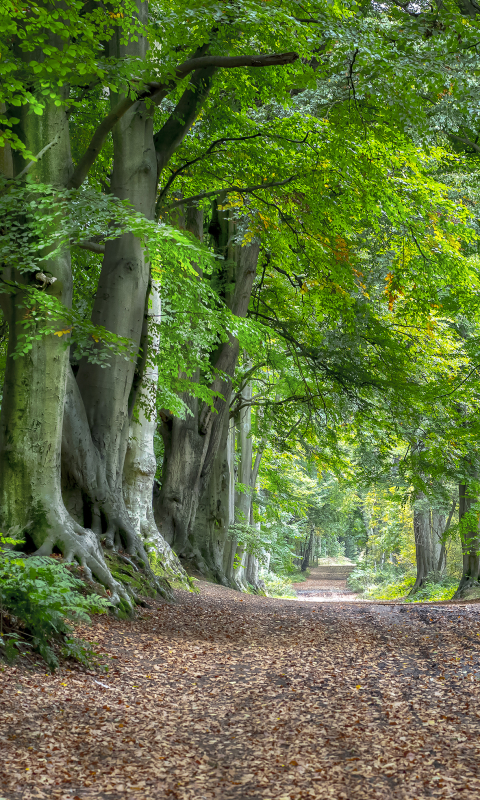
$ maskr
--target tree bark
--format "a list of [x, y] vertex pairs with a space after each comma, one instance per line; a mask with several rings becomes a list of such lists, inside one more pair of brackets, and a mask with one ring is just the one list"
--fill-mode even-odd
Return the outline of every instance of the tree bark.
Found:
[[306, 571], [309, 565], [312, 552], [313, 544], [314, 532], [314, 528], [312, 527], [306, 544], [305, 551], [301, 564], [301, 571], [304, 572]]
[[434, 569], [436, 578], [440, 578], [444, 573], [446, 565], [446, 550], [443, 540], [443, 536], [445, 532], [447, 522], [445, 513], [436, 509], [432, 509], [431, 514], [431, 530], [432, 546], [434, 562]]
[[[113, 603], [123, 598], [130, 605], [129, 592], [113, 578], [104, 558], [101, 543], [103, 525], [115, 523], [124, 534], [131, 551], [138, 553], [147, 566], [148, 560], [140, 539], [131, 524], [123, 502], [120, 469], [115, 476], [117, 483], [111, 480], [115, 458], [122, 465], [126, 444], [125, 428], [117, 412], [117, 438], [108, 438], [113, 426], [92, 440], [90, 426], [98, 435], [98, 393], [87, 390], [83, 401], [69, 364], [69, 355], [61, 337], [52, 335], [33, 340], [31, 352], [19, 359], [8, 358], [0, 430], [0, 521], [3, 528], [25, 531], [39, 554], [49, 554], [56, 547], [67, 560], [78, 559], [88, 577], [94, 576], [111, 590]], [[68, 186], [73, 171], [68, 124], [65, 109], [52, 103], [46, 105], [42, 118], [28, 113], [27, 105], [14, 115], [20, 117], [18, 132], [30, 152], [43, 154], [30, 173], [39, 181], [62, 189]], [[22, 330], [21, 323], [26, 312], [22, 307], [22, 285], [36, 285], [32, 274], [18, 274], [6, 269], [5, 277], [18, 282], [21, 286], [16, 294], [2, 295], [3, 307], [9, 322], [10, 334], [9, 355], [13, 354]], [[72, 277], [69, 250], [49, 259], [44, 268], [56, 281], [44, 289], [69, 307], [72, 299]], [[128, 380], [123, 381], [115, 368], [101, 371], [108, 376], [102, 401], [106, 400], [107, 412], [103, 415], [112, 417], [112, 405], [118, 412], [118, 384], [125, 395]], [[17, 154], [14, 158], [13, 171], [16, 176], [23, 174], [25, 163]], [[139, 243], [131, 237], [126, 237], [131, 251], [139, 252]], [[142, 327], [144, 314], [131, 313], [135, 325]], [[145, 202], [145, 193], [139, 189], [139, 202]], [[104, 284], [102, 301], [105, 306], [107, 288]], [[65, 470], [61, 476], [62, 451]], [[68, 87], [64, 88], [64, 97], [68, 97]], [[121, 151], [117, 166], [125, 155]], [[154, 188], [156, 171], [154, 159]], [[145, 294], [141, 311], [145, 306]]]
[[[154, 435], [157, 423], [156, 396], [158, 377], [158, 367], [154, 361], [145, 368], [137, 398], [136, 408], [130, 421], [129, 436], [123, 471], [123, 495], [127, 512], [136, 534], [144, 544], [148, 552], [152, 552], [155, 573], [169, 581], [173, 580], [185, 588], [188, 584], [184, 570], [172, 550], [160, 534], [156, 525], [153, 512], [153, 488], [156, 469], [156, 459], [154, 451]], [[150, 327], [149, 348], [156, 354], [159, 346], [159, 324], [161, 312], [161, 302], [159, 288], [152, 282], [149, 298], [148, 322], [153, 321], [154, 325]]]
[[[141, 241], [131, 233], [107, 242], [92, 314], [92, 322], [134, 342], [137, 354], [136, 363], [115, 355], [111, 359], [107, 369], [85, 360], [80, 363], [76, 381], [70, 373], [63, 444], [64, 484], [80, 490], [84, 511], [97, 535], [111, 549], [124, 548], [129, 554], [138, 556], [149, 572], [150, 568], [144, 542], [155, 551], [154, 559], [164, 573], [185, 584], [187, 575], [156, 527], [153, 515], [152, 494], [155, 465], [153, 438], [155, 427], [155, 395], [158, 370], [146, 367], [148, 347], [158, 350], [158, 341], [149, 341], [149, 320], [152, 314], [159, 316], [160, 297], [154, 286], [150, 297], [150, 270]], [[114, 159], [111, 186], [112, 192], [121, 199], [127, 199], [137, 212], [153, 220], [157, 184], [156, 157], [153, 139], [153, 108], [137, 101], [113, 129]], [[144, 59], [148, 42], [142, 38], [127, 45], [120, 44], [120, 32], [109, 45], [112, 57], [133, 56]], [[168, 583], [160, 578], [156, 588], [169, 599], [172, 595]], [[139, 3], [140, 18], [146, 21], [147, 3]], [[150, 403], [152, 415], [145, 414], [144, 403]], [[113, 107], [119, 102], [118, 96], [111, 96]], [[136, 401], [139, 408], [132, 417]]]
[[234, 560], [236, 549], [236, 540], [231, 540], [230, 527], [234, 521], [235, 470], [235, 434], [233, 422], [227, 415], [224, 421], [224, 427], [217, 455], [210, 476], [209, 483], [200, 498], [195, 520], [194, 534], [190, 539], [190, 552], [188, 560], [191, 566], [224, 586], [234, 586]]
[[478, 588], [480, 579], [480, 545], [479, 516], [477, 511], [473, 511], [473, 506], [479, 501], [473, 489], [467, 483], [459, 484], [459, 517], [463, 556], [463, 563], [462, 576], [457, 590], [455, 594], [455, 599], [464, 596], [470, 588]]
[[414, 530], [417, 572], [415, 583], [410, 593], [411, 595], [421, 588], [430, 574], [435, 572], [436, 567], [430, 527], [430, 511], [427, 505], [426, 499], [424, 494], [420, 493], [414, 508]]
[[[61, 444], [66, 382], [69, 367], [68, 352], [60, 338], [53, 334], [33, 340], [30, 352], [15, 359], [11, 357], [23, 332], [21, 323], [27, 313], [22, 302], [22, 286], [36, 285], [33, 273], [22, 273], [6, 268], [4, 277], [21, 285], [15, 294], [1, 295], [3, 309], [9, 325], [9, 342], [0, 425], [0, 522], [3, 529], [24, 532], [39, 554], [49, 554], [55, 546], [63, 553], [66, 560], [78, 559], [88, 576], [94, 575], [111, 590], [113, 601], [129, 598], [124, 589], [111, 576], [95, 534], [79, 525], [68, 512], [63, 502], [61, 488]], [[67, 185], [72, 169], [68, 123], [64, 107], [46, 104], [42, 118], [28, 113], [27, 105], [14, 112], [21, 120], [16, 129], [29, 150], [38, 154], [51, 141], [56, 142], [36, 164], [32, 173], [40, 182], [63, 188]], [[68, 306], [72, 303], [72, 277], [69, 251], [65, 250], [48, 261], [45, 268], [57, 280], [44, 290]], [[18, 176], [26, 164], [18, 154], [13, 154], [13, 174]]]
[[[128, 440], [136, 363], [113, 355], [107, 369], [86, 360], [81, 361], [77, 376], [77, 383], [86, 414], [93, 444], [99, 455], [104, 477], [101, 493], [108, 501], [103, 503], [102, 514], [106, 520], [106, 545], [110, 547], [124, 545], [129, 553], [138, 551], [138, 542], [123, 501], [123, 469]], [[143, 355], [140, 351], [146, 313], [146, 303], [150, 272], [141, 241], [131, 233], [106, 243], [103, 263], [92, 314], [92, 322], [134, 342], [140, 360]], [[134, 209], [149, 219], [154, 219], [156, 184], [156, 158], [153, 140], [153, 108], [147, 109], [144, 102], [136, 102], [113, 129], [114, 157], [111, 185], [112, 193], [121, 199], [128, 199]], [[125, 45], [120, 43], [121, 31], [110, 42], [110, 56], [115, 57], [133, 56], [145, 59], [148, 42], [142, 37]], [[139, 5], [140, 16], [144, 21], [148, 12], [146, 2]], [[121, 98], [112, 94], [111, 101], [115, 106]]]
[[[197, 511], [202, 495], [207, 489], [217, 457], [225, 443], [232, 381], [238, 358], [239, 350], [238, 340], [231, 334], [212, 356], [213, 365], [221, 373], [210, 387], [219, 394], [211, 407], [192, 398], [188, 401], [191, 412], [184, 420], [165, 413], [161, 430], [165, 446], [165, 451], [161, 489], [155, 503], [155, 517], [162, 534], [180, 557], [189, 558], [199, 551], [203, 533], [199, 533], [199, 542], [197, 543], [194, 525]], [[256, 271], [260, 245], [256, 243], [244, 246], [235, 245], [233, 241], [233, 228], [228, 212], [216, 211], [212, 227], [218, 254], [223, 257], [220, 285], [234, 285], [233, 290], [224, 298], [234, 314], [240, 317], [246, 316]], [[218, 568], [214, 562], [208, 566], [213, 572]]]
[[[238, 466], [237, 483], [242, 484], [242, 490], [235, 491], [235, 517], [237, 522], [246, 525], [250, 525], [251, 507], [253, 442], [251, 436], [252, 429], [251, 418], [251, 406], [247, 405], [238, 412], [237, 426], [237, 450]], [[258, 579], [258, 570], [255, 563], [257, 559], [245, 546], [239, 545], [236, 550], [236, 560], [238, 565], [235, 570], [234, 579], [239, 588], [247, 588], [251, 580], [255, 581], [255, 571]], [[243, 389], [242, 398], [248, 403], [252, 396], [252, 387], [250, 381]]]

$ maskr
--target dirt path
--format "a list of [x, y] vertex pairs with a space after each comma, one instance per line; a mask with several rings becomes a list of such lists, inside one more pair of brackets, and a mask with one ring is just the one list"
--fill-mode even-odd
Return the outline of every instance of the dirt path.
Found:
[[133, 623], [99, 617], [88, 631], [109, 663], [108, 675], [63, 670], [52, 677], [20, 667], [6, 668], [0, 675], [0, 798], [68, 800], [93, 798], [155, 800], [242, 800], [326, 798], [333, 800], [422, 800], [426, 798], [476, 798], [480, 792], [479, 681], [480, 605], [413, 608], [367, 604], [312, 604], [244, 595], [204, 583], [200, 596], [181, 593], [175, 607], [152, 602]]
[[347, 586], [346, 577], [348, 570], [347, 568], [343, 576], [341, 567], [323, 566], [310, 569], [309, 576], [305, 582], [293, 584], [299, 598], [311, 602], [337, 602], [345, 600], [358, 602], [362, 600]]

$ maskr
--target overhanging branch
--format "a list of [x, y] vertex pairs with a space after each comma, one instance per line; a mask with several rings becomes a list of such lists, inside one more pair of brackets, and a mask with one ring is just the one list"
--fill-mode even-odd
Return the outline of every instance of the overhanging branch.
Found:
[[165, 207], [165, 210], [170, 210], [177, 207], [202, 200], [203, 199], [219, 195], [220, 193], [227, 194], [231, 193], [246, 194], [261, 189], [284, 186], [295, 180], [299, 176], [292, 176], [282, 181], [268, 182], [248, 187], [242, 187], [234, 186], [227, 188], [220, 187], [217, 189], [195, 195], [187, 198], [181, 199]]
[[97, 254], [105, 254], [105, 245], [90, 241], [85, 241], [78, 244], [78, 246], [82, 249], [88, 250]]
[[295, 52], [237, 56], [203, 56], [189, 59], [175, 69], [175, 77], [161, 83], [155, 82], [148, 83], [144, 91], [128, 96], [121, 100], [100, 124], [95, 131], [86, 151], [80, 160], [69, 183], [69, 188], [79, 188], [85, 180], [90, 169], [99, 154], [108, 135], [115, 125], [128, 110], [138, 101], [149, 100], [158, 104], [178, 82], [184, 79], [189, 74], [200, 69], [211, 68], [229, 69], [243, 67], [262, 67], [287, 65], [295, 62], [299, 55]]
[[295, 62], [299, 58], [298, 53], [294, 52], [289, 52], [285, 53], [280, 53], [237, 56], [222, 56], [208, 55], [190, 59], [185, 62], [176, 69], [176, 75], [177, 79], [182, 79], [191, 72], [199, 69], [211, 67], [220, 68], [257, 67], [280, 66], [287, 65]]
[[453, 140], [460, 143], [465, 145], [471, 147], [475, 152], [480, 153], [480, 146], [469, 138], [465, 136], [460, 136], [453, 133], [449, 133], [448, 136]]

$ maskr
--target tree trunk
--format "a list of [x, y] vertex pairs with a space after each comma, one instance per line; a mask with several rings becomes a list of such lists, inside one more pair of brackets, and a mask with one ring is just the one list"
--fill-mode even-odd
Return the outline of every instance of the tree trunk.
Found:
[[463, 554], [463, 565], [462, 576], [454, 598], [459, 598], [465, 595], [469, 589], [478, 588], [480, 579], [480, 547], [479, 516], [477, 511], [473, 511], [473, 507], [479, 500], [467, 484], [459, 484], [459, 511], [460, 531]]
[[[136, 367], [141, 365], [141, 358], [143, 354], [139, 353], [139, 364], [117, 356], [112, 357], [107, 369], [85, 360], [79, 366], [77, 382], [85, 409], [93, 443], [99, 454], [103, 466], [106, 482], [104, 493], [109, 499], [108, 507], [103, 509], [107, 522], [107, 546], [120, 545], [119, 534], [130, 553], [135, 549], [134, 536], [123, 501], [122, 489], [123, 469], [128, 439]], [[149, 266], [140, 240], [132, 234], [126, 234], [107, 243], [91, 321], [118, 335], [133, 340], [139, 352], [141, 343], [149, 281]], [[128, 199], [133, 208], [153, 220], [156, 188], [156, 161], [153, 143], [153, 109], [147, 110], [144, 103], [136, 103], [113, 130], [114, 150], [114, 163], [111, 187], [113, 194], [122, 199]], [[141, 41], [136, 45], [118, 46], [119, 54], [126, 50], [139, 57], [144, 57], [145, 43]], [[119, 98], [115, 96], [111, 101], [115, 105]]]
[[234, 560], [237, 542], [232, 539], [230, 528], [234, 521], [235, 465], [235, 433], [233, 423], [226, 415], [220, 444], [208, 485], [200, 498], [195, 520], [194, 535], [191, 539], [191, 548], [188, 560], [190, 566], [223, 585], [232, 586], [234, 579]]
[[[253, 445], [251, 434], [252, 430], [251, 421], [251, 406], [247, 405], [239, 411], [237, 421], [237, 454], [238, 464], [237, 483], [242, 485], [242, 489], [235, 492], [235, 518], [237, 522], [245, 526], [250, 526], [250, 521], [252, 497], [251, 492]], [[235, 570], [234, 578], [236, 585], [240, 588], [246, 589], [249, 583], [249, 577], [255, 581], [255, 555], [248, 552], [248, 548], [244, 545], [238, 544], [236, 552], [236, 560], [238, 565]], [[252, 386], [249, 382], [244, 388], [242, 394], [242, 401], [250, 402], [252, 395]], [[258, 567], [257, 569], [257, 581], [258, 579]]]
[[[40, 554], [49, 554], [55, 546], [62, 552], [67, 560], [77, 559], [89, 575], [93, 574], [111, 590], [114, 601], [128, 596], [122, 587], [112, 578], [95, 534], [78, 524], [68, 512], [63, 502], [61, 490], [61, 455], [62, 427], [67, 375], [69, 367], [68, 354], [60, 337], [53, 334], [33, 340], [30, 352], [16, 359], [10, 357], [17, 345], [19, 336], [24, 332], [21, 323], [27, 312], [22, 306], [22, 288], [17, 293], [2, 296], [2, 305], [9, 327], [9, 342], [0, 425], [0, 520], [3, 530], [11, 529], [24, 532]], [[17, 130], [29, 151], [37, 153], [52, 141], [56, 142], [36, 164], [32, 173], [40, 181], [62, 189], [67, 185], [72, 169], [68, 124], [65, 109], [52, 104], [46, 104], [42, 117], [34, 116], [25, 105], [15, 115], [21, 117]], [[72, 305], [72, 277], [69, 251], [65, 250], [48, 261], [43, 269], [57, 279], [45, 291], [56, 297], [66, 306]], [[4, 277], [24, 285], [36, 285], [34, 274], [17, 272], [7, 267]], [[16, 153], [13, 159], [14, 174], [18, 175], [26, 164]]]
[[[155, 573], [161, 577], [162, 571], [164, 577], [176, 581], [183, 587], [188, 585], [185, 573], [178, 559], [158, 531], [154, 518], [152, 502], [154, 478], [156, 471], [156, 460], [154, 450], [154, 437], [157, 421], [156, 403], [155, 402], [158, 378], [158, 366], [154, 364], [146, 367], [138, 394], [136, 407], [130, 423], [129, 437], [123, 472], [123, 494], [127, 511], [135, 532], [142, 540], [147, 550], [152, 553]], [[149, 299], [149, 318], [158, 324], [161, 312], [161, 301], [158, 287], [152, 283]], [[149, 346], [156, 354], [159, 344], [158, 326], [154, 325], [152, 334], [149, 338]]]
[[414, 509], [414, 529], [417, 573], [415, 583], [410, 593], [414, 593], [423, 586], [429, 574], [434, 573], [436, 564], [435, 561], [430, 528], [430, 511], [426, 503], [426, 499], [424, 494], [420, 493]]
[[[246, 487], [246, 492], [236, 492], [236, 509], [238, 513], [239, 520], [250, 526], [250, 531], [261, 528], [254, 523], [253, 508], [253, 498], [261, 459], [266, 443], [266, 436], [263, 437], [259, 445], [255, 458], [253, 458], [252, 417], [251, 403], [252, 397], [252, 386], [250, 382], [243, 387], [241, 402], [247, 402], [246, 406], [239, 411], [238, 438], [238, 450], [240, 458], [239, 464], [238, 481]], [[259, 578], [260, 558], [257, 554], [247, 551], [243, 556], [243, 564], [241, 576], [249, 587], [257, 591], [264, 591], [264, 586]]]
[[304, 555], [301, 564], [301, 571], [304, 572], [306, 571], [309, 565], [313, 546], [314, 529], [312, 526], [308, 539], [306, 546]]
[[[200, 501], [209, 484], [218, 454], [226, 444], [226, 431], [232, 382], [239, 353], [238, 340], [230, 334], [227, 342], [223, 343], [212, 357], [215, 366], [223, 375], [215, 379], [211, 388], [219, 394], [211, 407], [192, 398], [189, 403], [192, 414], [183, 419], [164, 413], [161, 431], [164, 440], [165, 448], [161, 490], [155, 502], [155, 516], [162, 534], [172, 545], [178, 555], [188, 559], [203, 549], [204, 528], [200, 525], [198, 543], [195, 525], [195, 520]], [[215, 232], [217, 253], [223, 256], [221, 283], [234, 284], [234, 289], [225, 299], [235, 316], [246, 317], [256, 271], [260, 245], [235, 246], [232, 240], [232, 231], [227, 212], [217, 212]], [[213, 561], [206, 565], [213, 573], [218, 569], [218, 565]], [[211, 507], [211, 502], [205, 501], [205, 508]]]
[[[61, 337], [53, 335], [33, 341], [32, 350], [24, 357], [7, 361], [0, 439], [0, 492], [3, 527], [25, 529], [41, 555], [58, 548], [68, 561], [75, 558], [84, 566], [87, 576], [93, 575], [111, 590], [114, 603], [121, 597], [130, 604], [129, 592], [114, 580], [103, 556], [101, 541], [103, 527], [115, 525], [125, 534], [126, 543], [148, 566], [148, 560], [140, 539], [133, 529], [124, 505], [121, 484], [123, 460], [128, 432], [118, 411], [118, 396], [127, 393], [127, 371], [133, 372], [134, 366], [129, 364], [123, 372], [115, 359], [112, 368], [101, 370], [100, 381], [84, 382], [84, 402], [70, 367], [68, 354]], [[21, 109], [18, 131], [30, 151], [37, 153], [51, 144], [32, 172], [38, 181], [62, 188], [68, 186], [72, 170], [68, 122], [64, 109], [53, 104], [46, 107], [42, 118], [28, 113], [29, 109]], [[66, 307], [72, 304], [72, 279], [69, 251], [52, 259], [44, 267], [57, 281], [44, 290], [56, 296]], [[23, 314], [18, 295], [3, 296], [3, 305], [10, 325], [10, 354], [17, 344]], [[108, 315], [113, 312], [106, 300], [116, 305], [117, 316], [120, 308], [118, 293], [110, 292], [108, 282], [100, 283], [101, 301], [106, 308], [107, 321], [98, 314], [95, 322], [109, 326]], [[117, 175], [120, 162], [126, 171], [133, 166], [132, 161], [123, 165], [125, 150], [118, 147], [131, 137], [131, 132], [123, 139], [119, 131], [115, 132]], [[98, 419], [103, 414], [97, 405], [104, 402], [112, 425], [99, 435]], [[139, 314], [137, 305], [131, 314], [132, 324], [142, 329], [145, 289]], [[138, 242], [131, 236], [125, 238], [131, 251], [139, 252], [144, 267], [144, 260]], [[33, 275], [8, 275], [19, 282], [35, 284]], [[17, 154], [14, 169], [16, 175], [26, 166]], [[131, 117], [121, 121], [124, 127], [136, 122]], [[103, 379], [104, 394], [100, 397], [98, 384]], [[144, 202], [144, 189], [139, 188], [138, 199]], [[129, 296], [128, 310], [136, 304]], [[97, 436], [93, 442], [89, 422]], [[121, 465], [120, 471], [113, 468], [115, 460]], [[128, 336], [130, 329], [115, 332]], [[106, 268], [114, 272], [111, 259]], [[131, 260], [124, 273], [131, 272]], [[114, 406], [117, 419], [112, 419]], [[129, 276], [131, 285], [137, 282]], [[89, 367], [82, 365], [86, 374]]]
[[432, 546], [434, 562], [434, 569], [436, 578], [440, 578], [444, 573], [446, 565], [446, 550], [443, 540], [443, 536], [445, 532], [447, 523], [446, 516], [442, 511], [436, 510], [431, 510], [431, 530]]
[[[128, 441], [131, 415], [141, 381], [147, 346], [146, 319], [150, 270], [141, 241], [131, 233], [107, 242], [92, 314], [92, 322], [133, 341], [138, 353], [137, 363], [112, 355], [107, 369], [86, 360], [81, 361], [76, 379], [77, 391], [71, 383], [66, 410], [66, 433], [64, 440], [63, 460], [65, 476], [64, 484], [78, 487], [87, 506], [85, 513], [108, 548], [125, 547], [127, 553], [139, 556], [146, 566], [148, 561], [141, 539], [131, 521], [124, 501], [123, 488], [123, 472]], [[112, 193], [121, 199], [128, 199], [135, 210], [153, 220], [156, 191], [156, 158], [153, 140], [153, 109], [139, 101], [122, 117], [113, 130], [114, 158], [111, 185]], [[144, 60], [148, 42], [142, 37], [126, 45], [120, 43], [121, 31], [110, 42], [110, 56], [115, 57], [133, 56]], [[140, 3], [139, 16], [145, 21], [147, 13], [147, 3]], [[114, 94], [110, 100], [115, 107], [120, 98]], [[88, 460], [84, 456], [83, 450], [88, 450]]]
[[365, 503], [362, 503], [361, 507], [360, 507], [362, 518], [366, 531], [365, 556], [365, 562], [367, 562], [368, 556], [368, 544], [370, 539], [373, 535], [374, 531], [371, 522], [371, 517], [369, 513]]

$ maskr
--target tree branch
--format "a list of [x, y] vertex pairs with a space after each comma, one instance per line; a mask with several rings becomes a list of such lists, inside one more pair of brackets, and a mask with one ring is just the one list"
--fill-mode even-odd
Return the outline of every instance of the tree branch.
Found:
[[161, 208], [161, 201], [168, 191], [171, 186], [178, 176], [184, 172], [185, 170], [211, 155], [216, 146], [231, 141], [247, 141], [264, 135], [261, 133], [258, 133], [249, 135], [237, 137], [223, 137], [212, 142], [205, 152], [199, 156], [195, 158], [185, 162], [177, 169], [173, 171], [161, 192], [160, 191], [157, 205]]
[[34, 160], [30, 161], [23, 169], [15, 178], [17, 181], [23, 178], [30, 170], [43, 156], [50, 148], [58, 143], [59, 139], [58, 135], [49, 143], [36, 155]]
[[85, 241], [77, 244], [82, 249], [88, 250], [95, 253], [100, 254], [105, 254], [105, 245], [90, 241]]
[[[187, 87], [183, 93], [174, 110], [160, 130], [154, 136], [154, 143], [157, 161], [157, 174], [160, 175], [175, 151], [180, 145], [184, 138], [195, 122], [202, 107], [210, 91], [217, 67], [208, 67], [196, 71]], [[158, 201], [155, 211], [158, 217]]]
[[129, 109], [138, 101], [149, 100], [158, 104], [175, 86], [179, 82], [192, 72], [207, 69], [226, 69], [242, 67], [263, 67], [292, 64], [298, 59], [298, 54], [294, 52], [258, 55], [236, 56], [203, 56], [189, 59], [175, 69], [175, 77], [164, 82], [154, 82], [147, 84], [145, 90], [133, 96], [129, 95], [119, 102], [96, 129], [86, 151], [80, 160], [69, 183], [69, 188], [79, 188], [84, 181], [91, 167], [99, 154], [108, 135], [114, 126]]
[[449, 137], [454, 140], [465, 145], [473, 148], [476, 152], [480, 153], [480, 146], [468, 138], [466, 137], [462, 137], [452, 133], [448, 133]]
[[181, 80], [193, 71], [210, 67], [221, 68], [256, 67], [280, 66], [293, 63], [299, 58], [298, 53], [294, 52], [289, 52], [285, 53], [279, 53], [254, 55], [234, 56], [225, 56], [207, 55], [197, 58], [193, 58], [186, 61], [176, 69], [176, 74], [177, 80]]
[[295, 180], [299, 176], [292, 176], [283, 181], [279, 181], [260, 184], [248, 187], [241, 187], [235, 186], [228, 188], [219, 188], [208, 192], [204, 192], [191, 197], [179, 200], [165, 207], [165, 210], [169, 210], [186, 204], [196, 202], [206, 198], [215, 196], [221, 193], [227, 194], [232, 193], [246, 194], [261, 189], [283, 186]]

